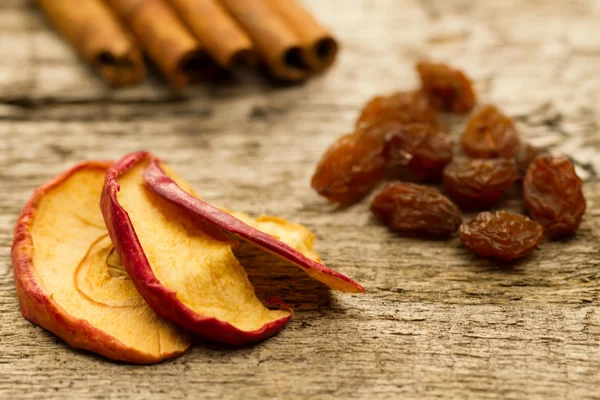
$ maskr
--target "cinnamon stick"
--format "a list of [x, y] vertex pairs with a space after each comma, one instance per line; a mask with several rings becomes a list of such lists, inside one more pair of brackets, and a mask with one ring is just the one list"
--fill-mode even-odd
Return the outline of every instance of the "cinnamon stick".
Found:
[[168, 0], [191, 31], [200, 41], [207, 51], [219, 65], [225, 68], [231, 68], [237, 65], [243, 65], [254, 64], [258, 57], [254, 49], [252, 41], [248, 35], [217, 0]]
[[76, 7], [72, 0], [37, 0], [40, 7], [64, 37], [78, 52], [84, 61], [92, 65], [106, 82], [115, 87], [120, 87], [133, 84], [143, 79], [145, 75], [145, 68], [141, 51], [127, 30], [123, 27], [105, 4], [99, 0], [89, 0], [78, 2]]
[[302, 80], [309, 76], [310, 70], [306, 64], [302, 55], [302, 42], [300, 38], [270, 6], [263, 0], [220, 0], [225, 7], [242, 26], [250, 36], [274, 76], [288, 80]]
[[316, 71], [324, 70], [334, 62], [338, 51], [338, 43], [331, 33], [318, 22], [305, 7], [295, 0], [265, 0], [270, 7], [291, 27], [301, 40], [303, 49], [302, 53], [303, 59], [307, 65]]
[[150, 57], [171, 84], [179, 89], [203, 78], [214, 68], [210, 59], [199, 43], [181, 22], [172, 8], [163, 0], [105, 0], [132, 31], [143, 46]]

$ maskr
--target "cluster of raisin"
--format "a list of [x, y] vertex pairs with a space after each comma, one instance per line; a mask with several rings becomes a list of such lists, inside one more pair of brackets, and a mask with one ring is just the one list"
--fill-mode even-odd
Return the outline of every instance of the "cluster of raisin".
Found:
[[[462, 243], [480, 256], [509, 261], [527, 255], [540, 244], [545, 232], [551, 240], [574, 234], [579, 226], [586, 209], [581, 180], [577, 175], [571, 161], [564, 157], [553, 157], [530, 145], [521, 143], [514, 121], [493, 105], [482, 106], [472, 113], [459, 142], [466, 156], [453, 158], [453, 143], [444, 125], [438, 117], [438, 112], [470, 113], [478, 101], [471, 80], [461, 71], [443, 64], [419, 62], [416, 68], [421, 80], [421, 89], [375, 97], [364, 107], [353, 132], [340, 138], [329, 148], [320, 161], [311, 183], [315, 190], [330, 201], [343, 206], [357, 202], [366, 196], [385, 178], [393, 180], [372, 201], [371, 212], [391, 229], [404, 234], [447, 237], [459, 230]], [[482, 212], [472, 221], [463, 223], [459, 206], [464, 210], [482, 210], [490, 208], [503, 198], [507, 190], [523, 180], [523, 195], [532, 220], [524, 216], [501, 211], [496, 213]], [[445, 194], [425, 183], [442, 185]]]

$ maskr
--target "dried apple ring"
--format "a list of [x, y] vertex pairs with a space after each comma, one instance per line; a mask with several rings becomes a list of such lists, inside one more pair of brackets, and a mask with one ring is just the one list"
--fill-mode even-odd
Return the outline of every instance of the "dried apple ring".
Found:
[[[191, 213], [171, 203], [149, 189], [144, 182], [143, 173], [153, 158], [146, 153], [135, 153], [126, 156], [112, 166], [107, 175], [101, 203], [101, 207], [111, 238], [124, 265], [140, 293], [159, 315], [194, 333], [213, 340], [239, 345], [258, 341], [270, 337], [283, 328], [293, 314], [278, 298], [267, 299], [268, 304], [282, 306], [282, 309], [269, 309], [258, 299], [245, 271], [233, 254], [231, 241], [210, 234], [203, 223]], [[180, 185], [191, 190], [186, 182], [179, 180]]]
[[118, 261], [111, 253], [113, 246], [107, 235], [98, 205], [106, 172], [110, 163], [89, 161], [78, 165], [39, 188], [25, 207], [17, 221], [12, 249], [12, 258], [15, 283], [22, 313], [25, 318], [57, 335], [73, 347], [88, 350], [115, 360], [139, 363], [153, 363], [182, 354], [190, 345], [189, 335], [157, 315], [142, 298], [126, 275], [111, 273]]

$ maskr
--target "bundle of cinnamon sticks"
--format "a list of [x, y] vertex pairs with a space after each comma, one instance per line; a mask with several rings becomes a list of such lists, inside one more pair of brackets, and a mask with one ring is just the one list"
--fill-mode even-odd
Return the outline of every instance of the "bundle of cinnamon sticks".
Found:
[[337, 40], [296, 0], [88, 0], [77, 2], [70, 0], [37, 0], [37, 2], [67, 41], [74, 47], [85, 61], [94, 67], [106, 82], [115, 87], [127, 86], [141, 81], [145, 75], [144, 52], [172, 85], [181, 88], [207, 77], [214, 71], [264, 63], [272, 75], [278, 79], [293, 81], [303, 80], [329, 67], [335, 60], [338, 49]]

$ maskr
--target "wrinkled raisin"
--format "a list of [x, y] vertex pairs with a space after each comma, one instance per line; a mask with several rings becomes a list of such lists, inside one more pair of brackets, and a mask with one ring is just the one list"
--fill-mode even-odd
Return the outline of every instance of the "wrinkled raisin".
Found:
[[358, 130], [357, 132], [343, 136], [333, 143], [322, 157], [312, 178], [311, 185], [318, 193], [332, 202], [346, 205], [356, 202], [370, 192], [373, 188], [383, 177], [385, 165], [385, 160], [383, 156], [383, 140]]
[[[452, 160], [452, 141], [446, 133], [426, 124], [411, 124], [405, 125], [387, 124], [388, 133], [385, 142], [384, 155], [387, 161], [387, 168], [392, 176], [399, 176], [406, 170], [420, 179], [430, 181], [440, 181], [444, 167]], [[380, 125], [379, 129], [386, 128]]]
[[524, 216], [500, 211], [495, 213], [484, 212], [479, 214], [476, 219], [460, 226], [460, 235], [462, 243], [480, 256], [493, 258], [508, 261], [522, 257], [532, 252], [541, 242], [543, 238], [543, 227], [537, 222]]
[[517, 167], [521, 175], [524, 176], [526, 172], [530, 165], [536, 157], [545, 153], [544, 149], [527, 144], [523, 144], [520, 149], [515, 158], [516, 164], [517, 162]]
[[460, 211], [451, 201], [434, 188], [410, 183], [392, 182], [385, 187], [375, 198], [371, 205], [371, 210], [376, 217], [393, 230], [404, 233], [417, 233], [435, 236], [449, 236], [457, 230], [462, 221]]
[[393, 121], [401, 124], [416, 123], [421, 123], [430, 124], [443, 130], [443, 126], [438, 117], [435, 109], [431, 106], [427, 97], [424, 93], [417, 91], [407, 91], [405, 92], [398, 92], [389, 96], [378, 96], [369, 101], [365, 106], [356, 124], [357, 128], [364, 129], [381, 123]]
[[486, 158], [498, 158], [496, 157], [510, 158], [514, 157], [517, 153], [519, 149], [519, 138], [513, 120], [503, 114], [494, 106], [489, 105], [484, 107], [472, 116], [469, 120], [465, 131], [462, 136], [461, 140], [464, 151], [471, 157]]
[[457, 113], [465, 113], [471, 111], [474, 107], [476, 103], [476, 97], [471, 80], [461, 71], [444, 64], [427, 62], [418, 62], [417, 68], [422, 84], [423, 91], [427, 94], [431, 102], [436, 108]]
[[473, 209], [478, 209], [490, 207], [501, 199], [506, 190], [518, 180], [519, 176], [514, 159], [469, 159], [456, 159], [447, 166], [443, 173], [443, 186], [446, 193], [462, 207]]
[[582, 190], [583, 182], [577, 174], [572, 162], [567, 157], [553, 157], [549, 155], [540, 155], [532, 162], [525, 176], [523, 184], [523, 195], [529, 212], [532, 217], [541, 223], [548, 235], [552, 238], [557, 238], [574, 234], [578, 229], [586, 209], [586, 201]]

